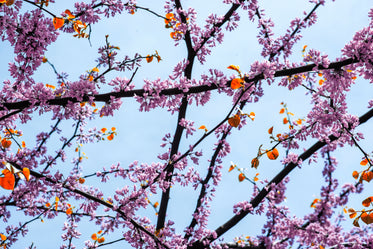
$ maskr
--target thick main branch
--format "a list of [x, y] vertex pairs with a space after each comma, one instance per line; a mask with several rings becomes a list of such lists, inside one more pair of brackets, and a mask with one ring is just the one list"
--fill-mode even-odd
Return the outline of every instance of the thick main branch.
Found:
[[[71, 97], [58, 98], [47, 100], [46, 103], [47, 105], [56, 106], [65, 106], [69, 103], [73, 103], [86, 102], [91, 100], [95, 102], [110, 102], [112, 97], [117, 98], [127, 98], [137, 96], [143, 96], [148, 92], [143, 89], [134, 89], [136, 90], [127, 91], [111, 92], [102, 94], [90, 95], [84, 95], [81, 100]], [[318, 70], [333, 69], [338, 69], [344, 66], [350, 65], [358, 62], [358, 60], [351, 58], [343, 60], [334, 62], [330, 64], [328, 68], [324, 68], [322, 65], [311, 64], [294, 68], [285, 69], [281, 70], [275, 72], [274, 77], [280, 77], [289, 76], [297, 74], [304, 73], [312, 71], [316, 66]], [[187, 92], [183, 92], [183, 89], [177, 88], [172, 88], [161, 90], [159, 94], [161, 96], [168, 96], [182, 94], [188, 95], [191, 94], [200, 93], [208, 91], [215, 90], [219, 88], [217, 85], [202, 85], [198, 86], [190, 87]], [[32, 106], [35, 107], [41, 105], [41, 102], [36, 101], [33, 105], [32, 102], [28, 100], [23, 100], [25, 101], [2, 103], [0, 110], [22, 110]], [[251, 79], [245, 78], [246, 83], [257, 81], [255, 80], [263, 80], [264, 76], [260, 74]], [[227, 87], [230, 85], [227, 81]]]

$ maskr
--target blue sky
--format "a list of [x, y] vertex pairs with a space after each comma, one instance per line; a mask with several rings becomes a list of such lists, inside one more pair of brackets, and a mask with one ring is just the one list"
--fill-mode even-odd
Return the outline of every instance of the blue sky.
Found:
[[[50, 46], [46, 56], [59, 72], [63, 71], [68, 73], [71, 81], [76, 80], [79, 75], [96, 66], [97, 48], [103, 45], [107, 33], [111, 44], [120, 46], [120, 55], [150, 54], [157, 50], [162, 58], [160, 63], [144, 63], [135, 77], [136, 86], [141, 87], [144, 79], [167, 78], [175, 64], [185, 57], [184, 43], [175, 48], [162, 19], [140, 9], [134, 16], [126, 14], [109, 19], [105, 19], [92, 27], [92, 47], [87, 40], [73, 38], [71, 34], [61, 34], [56, 43]], [[209, 226], [213, 230], [233, 215], [232, 204], [249, 198], [252, 187], [248, 182], [238, 183], [237, 172], [226, 173], [232, 160], [241, 168], [250, 167], [250, 161], [256, 155], [259, 145], [270, 146], [267, 130], [274, 125], [276, 134], [286, 129], [278, 112], [282, 101], [286, 102], [290, 111], [300, 118], [305, 116], [310, 107], [310, 99], [304, 96], [302, 88], [290, 92], [285, 89], [265, 86], [265, 96], [258, 103], [247, 105], [245, 112], [256, 112], [256, 119], [240, 131], [234, 130], [229, 140], [233, 152], [224, 160], [223, 179], [221, 185], [217, 188], [216, 197], [212, 204], [212, 212]], [[147, 113], [138, 112], [139, 105], [133, 100], [125, 98], [122, 108], [111, 118], [102, 118], [88, 123], [87, 127], [117, 127], [118, 134], [113, 141], [83, 146], [83, 151], [89, 156], [82, 166], [87, 174], [120, 161], [124, 167], [135, 160], [146, 163], [157, 161], [156, 155], [163, 151], [158, 147], [165, 133], [174, 133], [177, 117], [164, 110], [157, 109]], [[319, 18], [316, 24], [302, 32], [303, 38], [295, 47], [291, 59], [299, 63], [302, 59], [301, 49], [304, 45], [322, 51], [332, 60], [340, 55], [340, 50], [352, 37], [355, 32], [368, 24], [368, 12], [372, 2], [368, 0], [361, 0], [354, 4], [347, 0], [339, 0], [335, 2], [329, 1], [317, 11]], [[205, 65], [196, 64], [192, 75], [197, 79], [210, 68], [217, 68], [229, 75], [233, 73], [225, 67], [232, 64], [239, 65], [244, 72], [257, 60], [262, 61], [256, 38], [256, 24], [249, 21], [246, 14], [243, 13], [239, 28], [231, 33], [226, 33], [224, 43], [213, 50]], [[290, 179], [287, 203], [294, 214], [301, 215], [311, 211], [308, 205], [319, 195], [321, 174], [324, 161], [320, 160], [318, 164], [304, 165], [290, 174]], [[275, 23], [275, 37], [284, 33], [290, 21], [314, 6], [307, 1], [293, 0], [275, 1], [260, 1], [260, 6], [266, 10], [267, 17], [271, 17]], [[195, 121], [195, 126], [205, 125], [209, 128], [224, 118], [232, 103], [229, 98], [213, 94], [213, 100], [203, 107], [190, 108], [186, 118]], [[176, 229], [180, 232], [189, 224], [192, 211], [195, 205], [195, 194], [191, 189], [187, 191], [176, 188], [172, 192], [168, 217], [176, 221]], [[63, 217], [54, 222], [47, 220], [43, 223], [36, 222], [30, 226], [30, 235], [13, 247], [24, 248], [34, 240], [39, 248], [49, 248], [52, 237], [59, 246]], [[362, 168], [359, 164], [361, 156], [356, 149], [346, 147], [333, 154], [341, 162], [335, 175], [346, 181], [352, 181], [351, 172]], [[361, 115], [367, 111], [367, 102], [371, 97], [369, 84], [359, 78], [349, 94], [350, 113]], [[181, 1], [184, 7], [195, 6], [201, 23], [211, 11], [222, 15], [229, 7], [211, 0], [204, 1]], [[252, 236], [260, 232], [262, 218], [249, 216], [234, 229], [224, 236], [228, 242], [235, 236], [243, 234]], [[281, 168], [279, 161], [271, 162], [263, 158], [257, 171], [248, 168], [248, 174], [253, 176], [258, 171], [260, 179], [271, 179]], [[48, 127], [54, 123], [44, 122], [48, 115], [38, 118], [35, 112], [35, 119], [23, 127], [27, 144], [33, 145], [33, 135], [43, 127]], [[2, 42], [0, 48], [0, 81], [8, 79], [7, 64], [13, 57], [7, 42]], [[43, 64], [34, 77], [39, 81], [52, 84], [56, 81], [52, 70], [47, 64]], [[49, 9], [56, 14], [61, 13], [66, 9], [73, 9], [73, 1], [69, 0], [50, 4]], [[138, 1], [138, 6], [147, 7], [163, 15], [163, 1]], [[82, 239], [75, 243], [80, 248], [82, 242], [90, 237], [97, 229], [86, 223], [81, 227]], [[368, 122], [358, 130], [365, 132], [366, 140], [361, 142], [362, 146], [369, 151], [373, 135], [368, 128], [372, 126]], [[360, 207], [361, 200], [373, 189], [367, 184], [364, 194], [353, 199], [351, 206]], [[208, 139], [202, 145], [205, 155], [210, 156], [215, 139]], [[111, 197], [119, 183], [115, 181], [104, 188]], [[183, 141], [181, 152], [199, 136]], [[67, 134], [71, 133], [71, 122], [66, 122], [63, 127]], [[41, 231], [48, 231], [47, 237], [37, 238]], [[316, 141], [309, 141], [300, 146], [306, 148]], [[145, 211], [155, 220], [152, 209]], [[350, 226], [351, 220], [347, 219], [346, 226]], [[130, 73], [119, 76], [131, 77]], [[88, 180], [86, 184], [97, 184]], [[205, 158], [201, 168], [207, 163]], [[109, 78], [117, 76], [114, 72]]]

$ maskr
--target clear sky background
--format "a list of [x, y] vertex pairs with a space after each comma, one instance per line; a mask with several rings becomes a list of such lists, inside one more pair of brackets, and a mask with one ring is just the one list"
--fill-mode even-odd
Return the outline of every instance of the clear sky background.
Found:
[[[138, 89], [143, 85], [143, 79], [166, 79], [171, 72], [174, 65], [185, 57], [186, 51], [183, 43], [176, 47], [169, 35], [170, 30], [165, 29], [163, 20], [143, 10], [139, 10], [133, 15], [123, 14], [114, 18], [106, 19], [92, 26], [91, 46], [86, 39], [73, 38], [71, 34], [61, 34], [57, 42], [49, 46], [46, 56], [59, 72], [68, 72], [70, 81], [74, 81], [84, 72], [96, 66], [97, 48], [105, 44], [105, 35], [109, 34], [111, 44], [121, 47], [120, 54], [132, 56], [136, 53], [143, 55], [152, 54], [156, 49], [162, 58], [162, 62], [143, 63], [134, 80]], [[281, 107], [279, 102], [285, 102], [296, 118], [304, 118], [310, 109], [310, 98], [304, 95], [303, 88], [290, 91], [276, 86], [277, 80], [274, 85], [264, 87], [264, 96], [258, 103], [246, 105], [245, 112], [256, 112], [256, 119], [239, 131], [234, 129], [228, 140], [232, 148], [232, 153], [224, 159], [223, 179], [216, 192], [216, 197], [212, 203], [212, 211], [209, 226], [213, 230], [233, 215], [233, 206], [236, 202], [250, 199], [252, 186], [249, 182], [238, 183], [236, 170], [227, 174], [231, 161], [243, 168], [248, 168], [247, 175], [254, 176], [258, 171], [260, 179], [270, 179], [281, 170], [282, 166], [278, 160], [272, 162], [263, 157], [258, 170], [250, 169], [250, 161], [256, 154], [259, 146], [270, 147], [267, 129], [273, 125], [276, 134], [286, 131], [286, 126], [282, 124], [282, 116], [278, 113]], [[156, 109], [148, 113], [138, 112], [139, 106], [133, 99], [123, 99], [122, 108], [116, 112], [114, 117], [97, 119], [88, 123], [87, 127], [117, 127], [118, 134], [112, 142], [106, 141], [96, 144], [84, 145], [82, 149], [89, 158], [83, 162], [84, 174], [89, 174], [118, 162], [125, 166], [136, 160], [145, 163], [158, 162], [157, 155], [164, 152], [159, 146], [165, 133], [174, 133], [177, 117], [164, 110]], [[318, 9], [318, 23], [302, 32], [303, 38], [294, 48], [291, 59], [296, 62], [302, 61], [302, 46], [307, 45], [328, 55], [331, 61], [339, 57], [341, 48], [350, 40], [356, 31], [368, 25], [369, 20], [367, 14], [372, 5], [370, 0], [339, 0], [335, 2], [327, 1], [326, 6]], [[213, 49], [204, 66], [196, 63], [192, 76], [197, 79], [211, 67], [224, 71], [229, 76], [233, 72], [225, 68], [232, 64], [239, 65], [243, 72], [248, 71], [251, 64], [256, 60], [263, 61], [260, 55], [261, 49], [257, 42], [257, 23], [249, 21], [246, 13], [240, 10], [241, 19], [239, 29], [225, 34], [224, 43]], [[321, 173], [324, 163], [320, 158], [318, 164], [305, 164], [291, 172], [287, 202], [293, 214], [301, 216], [311, 211], [310, 204], [314, 199], [319, 197], [320, 187], [323, 181]], [[291, 20], [302, 15], [303, 11], [310, 11], [314, 6], [305, 0], [259, 1], [260, 7], [265, 9], [266, 16], [271, 17], [275, 24], [275, 37], [284, 34]], [[26, 238], [15, 244], [13, 248], [24, 248], [34, 242], [37, 248], [57, 248], [61, 243], [60, 237], [64, 216], [54, 221], [45, 219], [44, 223], [37, 221], [30, 225], [30, 233]], [[185, 189], [174, 188], [171, 192], [171, 199], [167, 217], [175, 221], [177, 231], [181, 232], [190, 222], [196, 199], [196, 194], [191, 188]], [[196, 129], [201, 125], [212, 127], [225, 117], [232, 104], [230, 99], [214, 93], [212, 100], [204, 107], [188, 108], [187, 119], [195, 121]], [[352, 170], [361, 170], [361, 156], [355, 148], [347, 147], [331, 154], [338, 158], [339, 164], [335, 177], [341, 179], [341, 184], [354, 181], [351, 176]], [[348, 97], [350, 113], [360, 116], [367, 111], [368, 101], [372, 98], [371, 87], [368, 82], [358, 78]], [[233, 229], [224, 235], [226, 241], [231, 241], [234, 237], [242, 234], [252, 236], [260, 234], [264, 218], [249, 215]], [[217, 1], [208, 0], [204, 1], [189, 0], [182, 1], [183, 7], [196, 7], [198, 19], [201, 24], [210, 13], [224, 14], [229, 7]], [[35, 146], [34, 135], [54, 124], [49, 121], [49, 113], [40, 117], [35, 113], [35, 119], [22, 127], [27, 146]], [[0, 44], [0, 83], [9, 78], [7, 63], [13, 60], [12, 49], [6, 41]], [[44, 63], [35, 74], [35, 79], [46, 84], [55, 84], [56, 80], [52, 69]], [[201, 175], [205, 174], [207, 160], [212, 153], [212, 146], [216, 141], [210, 137], [197, 150], [203, 148], [205, 156], [200, 162]], [[357, 129], [365, 134], [366, 140], [360, 142], [365, 150], [370, 151], [373, 137], [371, 130], [372, 124], [368, 122]], [[80, 240], [73, 243], [82, 249], [84, 240], [88, 240], [91, 234], [99, 229], [88, 223], [83, 223], [79, 230], [83, 233]], [[103, 187], [106, 196], [113, 196], [115, 189], [120, 188], [120, 182], [113, 180], [103, 186], [94, 180], [88, 180], [86, 184]], [[47, 8], [57, 15], [67, 9], [73, 10], [73, 0], [65, 0], [52, 4]], [[138, 1], [138, 5], [164, 15], [163, 1]], [[372, 187], [367, 185], [363, 194], [352, 199], [349, 205], [360, 208], [362, 200], [372, 192]], [[184, 135], [181, 149], [181, 153], [200, 136], [195, 136], [186, 140]], [[72, 134], [72, 122], [68, 121], [63, 123], [63, 130], [66, 135]], [[143, 213], [156, 222], [154, 210], [150, 208]], [[300, 153], [311, 145], [317, 141], [308, 141], [301, 145]], [[106, 79], [118, 76], [131, 77], [131, 73], [118, 74], [112, 73]], [[49, 141], [50, 148], [58, 148], [59, 142], [55, 136], [56, 141]], [[117, 239], [121, 234], [107, 235], [107, 240]], [[346, 218], [345, 227], [351, 227], [352, 220]], [[159, 197], [154, 196], [153, 202], [159, 201]], [[105, 248], [116, 248], [120, 246], [114, 245]], [[284, 154], [285, 150], [280, 150], [280, 157]], [[6, 190], [0, 189], [1, 195]], [[21, 215], [16, 219], [23, 219]], [[29, 8], [25, 2], [24, 7]]]

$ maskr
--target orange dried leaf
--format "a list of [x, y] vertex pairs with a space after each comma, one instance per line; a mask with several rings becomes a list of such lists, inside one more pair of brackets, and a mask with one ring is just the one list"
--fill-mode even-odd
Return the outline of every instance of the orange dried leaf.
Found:
[[373, 196], [371, 196], [367, 198], [364, 200], [363, 199], [362, 205], [366, 207], [369, 207], [371, 203], [373, 200]]
[[72, 208], [71, 207], [67, 209], [66, 212], [67, 215], [71, 215], [73, 212]]
[[7, 171], [3, 171], [4, 175], [4, 177], [0, 177], [0, 186], [5, 189], [8, 190], [13, 190], [14, 188], [15, 181], [15, 177], [10, 171], [6, 170]]
[[95, 233], [91, 235], [91, 239], [95, 241], [97, 240], [97, 234]]
[[6, 4], [7, 6], [11, 6], [14, 2], [16, 0], [6, 0]]
[[373, 223], [373, 213], [370, 213], [369, 215], [365, 212], [364, 211], [361, 215], [361, 217], [360, 217], [363, 222], [367, 224], [369, 224]]
[[353, 220], [353, 225], [356, 227], [360, 227], [359, 222], [358, 223], [359, 218], [355, 218], [354, 222]]
[[234, 70], [238, 72], [240, 71], [239, 66], [233, 65], [231, 65], [226, 68], [228, 69]]
[[64, 19], [60, 17], [54, 17], [53, 19], [53, 23], [54, 27], [56, 30], [60, 28], [64, 25]]
[[42, 60], [43, 63], [46, 63], [48, 61], [46, 57], [43, 57]]
[[12, 142], [9, 140], [5, 138], [4, 137], [1, 141], [1, 145], [5, 148], [9, 148], [10, 147]]
[[207, 126], [203, 125], [198, 128], [199, 129], [206, 129], [206, 127]]
[[368, 223], [369, 221], [368, 225], [369, 224], [373, 223], [373, 213], [370, 213], [368, 216]]
[[23, 140], [22, 142], [22, 148], [25, 148], [26, 146], [25, 142]]
[[285, 117], [283, 120], [283, 124], [287, 124], [288, 123], [288, 119]]
[[268, 129], [268, 133], [271, 134], [273, 133], [273, 125], [272, 127]]
[[46, 84], [46, 87], [53, 89], [57, 88], [53, 85], [47, 84]]
[[81, 184], [85, 183], [85, 179], [83, 178], [79, 178], [79, 180], [78, 180], [80, 184]]
[[279, 155], [279, 153], [277, 149], [275, 147], [273, 150], [269, 151], [266, 153], [268, 158], [271, 160], [273, 160], [277, 159], [277, 158]]
[[105, 240], [105, 238], [103, 237], [101, 237], [97, 239], [98, 243], [103, 243]]
[[346, 211], [350, 213], [357, 212], [352, 208], [350, 208]]
[[26, 167], [22, 169], [22, 172], [25, 177], [28, 182], [29, 180], [30, 174], [30, 170]]
[[168, 19], [174, 19], [174, 14], [172, 13], [167, 13], [165, 17]]
[[153, 208], [157, 208], [159, 204], [159, 202], [155, 202], [153, 206], [155, 207]]
[[253, 112], [249, 112], [251, 113], [247, 116], [253, 121], [254, 121], [255, 117], [255, 113]]
[[70, 11], [71, 10], [66, 9], [65, 12], [68, 16], [68, 19], [72, 19], [76, 17], [73, 15], [72, 14]]
[[113, 132], [112, 134], [111, 134], [106, 138], [110, 141], [113, 140], [114, 136]]
[[353, 171], [352, 175], [354, 179], [357, 179], [359, 175], [360, 174], [356, 171]]
[[228, 121], [229, 124], [233, 127], [238, 127], [240, 123], [240, 116], [237, 114], [233, 115], [235, 116], [229, 118]]
[[317, 206], [315, 204], [321, 200], [319, 198], [315, 198], [317, 199], [314, 199], [310, 206], [310, 207], [314, 208]]
[[241, 182], [244, 180], [245, 180], [245, 175], [242, 173], [240, 173], [238, 177], [240, 183]]
[[153, 56], [147, 55], [146, 57], [146, 61], [149, 63], [153, 60]]
[[373, 172], [370, 171], [366, 172], [367, 171], [363, 172], [361, 178], [362, 176], [362, 179], [368, 182], [370, 182], [373, 178]]
[[229, 172], [230, 172], [237, 166], [235, 165], [231, 165], [228, 171]]
[[286, 111], [285, 110], [284, 108], [281, 108], [279, 113], [282, 114]]
[[350, 212], [349, 216], [351, 219], [355, 217], [356, 217], [357, 213], [355, 212], [351, 213]]
[[243, 83], [244, 81], [240, 78], [236, 78], [232, 80], [231, 83], [231, 88], [233, 89], [237, 89], [241, 87], [243, 87]]
[[49, 202], [45, 204], [45, 205], [48, 209], [51, 205]]
[[367, 158], [364, 158], [360, 163], [360, 165], [365, 166], [369, 163], [368, 162]]
[[259, 165], [259, 161], [257, 157], [255, 158], [253, 158], [251, 162], [251, 167], [257, 169], [257, 168]]
[[105, 133], [107, 130], [107, 128], [102, 128], [101, 131], [103, 133]]
[[0, 234], [0, 236], [1, 240], [5, 241], [7, 238], [4, 234]]

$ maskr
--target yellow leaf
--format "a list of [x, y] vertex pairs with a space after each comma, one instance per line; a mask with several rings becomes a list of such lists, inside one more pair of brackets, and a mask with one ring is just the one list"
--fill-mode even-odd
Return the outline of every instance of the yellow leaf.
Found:
[[249, 112], [251, 113], [247, 116], [253, 121], [254, 121], [255, 117], [255, 113], [253, 112]]
[[231, 65], [226, 68], [228, 69], [234, 70], [238, 72], [240, 71], [239, 66], [233, 65]]

